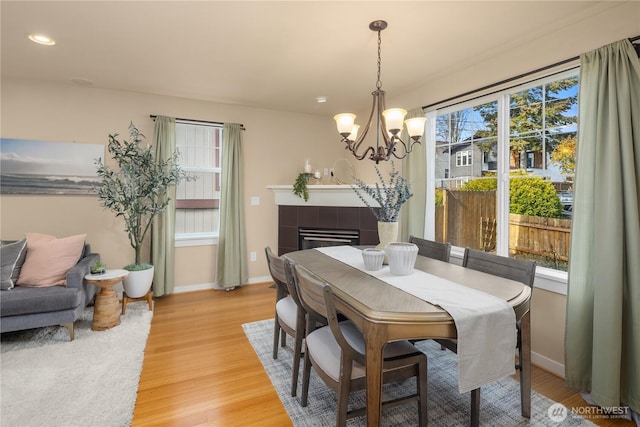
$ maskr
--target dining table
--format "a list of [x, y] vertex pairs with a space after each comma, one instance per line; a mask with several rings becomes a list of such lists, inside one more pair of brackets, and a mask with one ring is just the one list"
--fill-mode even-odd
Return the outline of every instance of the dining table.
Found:
[[[456, 340], [458, 336], [454, 320], [448, 312], [439, 306], [423, 300], [339, 259], [328, 255], [317, 249], [307, 249], [283, 254], [285, 258], [307, 269], [330, 285], [341, 310], [359, 329], [365, 338], [366, 384], [366, 414], [367, 426], [380, 426], [381, 408], [383, 350], [386, 343], [401, 340], [442, 339]], [[531, 350], [530, 343], [530, 306], [531, 290], [526, 284], [467, 268], [457, 264], [417, 255], [414, 268], [460, 285], [471, 290], [481, 291], [504, 301], [513, 308], [516, 321], [520, 322], [522, 360], [518, 361], [525, 381], [521, 381], [521, 414], [529, 419], [531, 406], [530, 371]]]

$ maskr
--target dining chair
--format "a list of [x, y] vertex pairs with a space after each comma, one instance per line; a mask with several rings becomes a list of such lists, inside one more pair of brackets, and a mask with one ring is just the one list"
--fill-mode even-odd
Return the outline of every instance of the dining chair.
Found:
[[[504, 257], [492, 253], [466, 248], [464, 254], [462, 266], [464, 267], [501, 277], [520, 282], [532, 288], [534, 282], [536, 265], [535, 261]], [[523, 348], [522, 333], [530, 334], [530, 314], [528, 309], [516, 322], [517, 337], [518, 363], [514, 366], [520, 373], [520, 385], [522, 414], [525, 418], [530, 418], [531, 397], [530, 393], [531, 381], [530, 360], [525, 361], [524, 357], [530, 358], [530, 348]], [[471, 426], [479, 425], [480, 388], [471, 391]], [[436, 339], [441, 345], [457, 353], [457, 340], [448, 340]]]
[[445, 262], [449, 262], [451, 249], [451, 244], [438, 242], [416, 237], [410, 234], [409, 238], [409, 242], [417, 245], [419, 255], [440, 260]]
[[275, 309], [274, 324], [273, 358], [277, 360], [279, 343], [282, 347], [286, 346], [286, 334], [294, 338], [294, 348], [292, 374], [291, 395], [296, 396], [302, 348], [302, 342], [304, 338], [305, 330], [305, 312], [299, 300], [293, 283], [289, 283], [291, 275], [287, 274], [287, 266], [282, 258], [274, 254], [268, 245], [265, 250], [269, 270], [277, 289]]
[[[340, 321], [339, 314], [344, 304], [340, 299], [335, 297], [329, 285], [303, 267], [296, 264], [293, 269], [294, 279], [303, 306], [307, 312], [307, 329], [301, 401], [303, 408], [307, 405], [311, 367], [325, 383], [337, 393], [337, 405], [336, 426], [343, 427], [348, 419], [366, 414], [365, 408], [358, 408], [348, 411], [349, 392], [366, 389], [365, 364], [365, 340], [360, 330], [349, 320]], [[397, 405], [414, 401], [418, 401], [419, 426], [427, 426], [427, 356], [408, 341], [399, 341], [386, 344], [384, 354], [382, 379], [384, 384], [416, 377], [417, 388], [416, 393], [392, 401], [382, 402], [383, 407]], [[316, 321], [328, 320], [328, 326], [318, 327]]]
[[[425, 239], [410, 235], [409, 238], [409, 242], [415, 244], [418, 248], [418, 255], [440, 260], [448, 263], [450, 259], [451, 243], [443, 243]], [[412, 343], [414, 343], [425, 340], [411, 340]], [[441, 344], [441, 349], [446, 350], [445, 346]]]

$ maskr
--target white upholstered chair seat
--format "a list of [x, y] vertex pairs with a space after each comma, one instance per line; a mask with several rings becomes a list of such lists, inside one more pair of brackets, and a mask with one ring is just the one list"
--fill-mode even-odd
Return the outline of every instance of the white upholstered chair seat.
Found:
[[[340, 376], [340, 371], [341, 349], [332, 332], [330, 327], [326, 326], [315, 330], [306, 337], [306, 344], [309, 352], [318, 368], [328, 374], [334, 381], [339, 382]], [[353, 348], [365, 353], [365, 343], [362, 335], [351, 321], [344, 321], [339, 324], [342, 332], [345, 338]], [[385, 346], [384, 353], [384, 359], [416, 353], [416, 347], [407, 341], [391, 342]], [[365, 366], [355, 361], [352, 366], [351, 380], [365, 377]]]
[[286, 297], [281, 299], [276, 303], [276, 312], [279, 319], [292, 329], [296, 330], [296, 323], [298, 311], [298, 308], [295, 302], [291, 296]]

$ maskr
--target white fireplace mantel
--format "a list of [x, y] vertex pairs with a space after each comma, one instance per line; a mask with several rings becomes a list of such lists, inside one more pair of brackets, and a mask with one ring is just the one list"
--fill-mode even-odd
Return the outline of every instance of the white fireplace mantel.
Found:
[[[327, 206], [350, 207], [367, 207], [358, 196], [353, 188], [349, 185], [308, 185], [309, 198], [307, 202], [293, 193], [293, 185], [269, 185], [265, 188], [271, 189], [274, 193], [276, 205], [309, 206]], [[378, 204], [365, 195], [365, 196], [374, 207]]]

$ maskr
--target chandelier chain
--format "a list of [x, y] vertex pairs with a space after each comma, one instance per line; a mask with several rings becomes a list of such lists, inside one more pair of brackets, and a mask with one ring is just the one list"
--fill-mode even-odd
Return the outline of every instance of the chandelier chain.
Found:
[[376, 86], [378, 90], [381, 89], [382, 85], [381, 80], [381, 30], [378, 30], [378, 50], [377, 71], [377, 79]]

